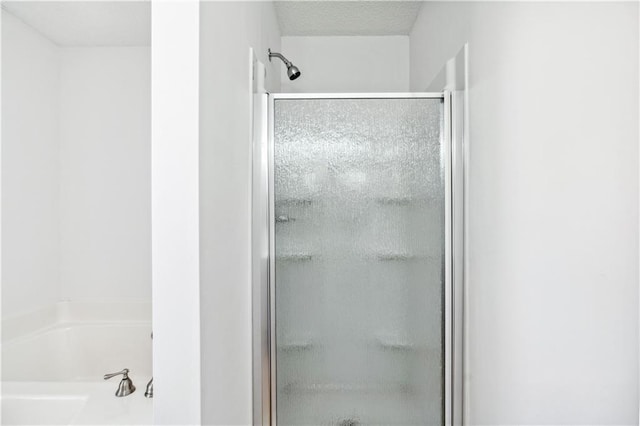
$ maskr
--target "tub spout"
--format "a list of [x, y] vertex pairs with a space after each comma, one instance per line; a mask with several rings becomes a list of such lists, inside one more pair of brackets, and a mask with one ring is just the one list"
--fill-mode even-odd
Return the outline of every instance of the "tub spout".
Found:
[[153, 376], [150, 381], [148, 383], [145, 391], [144, 396], [148, 398], [153, 398]]
[[[153, 376], [149, 382], [148, 381], [144, 395], [147, 398], [153, 398]], [[153, 330], [151, 333], [151, 339], [153, 339]]]

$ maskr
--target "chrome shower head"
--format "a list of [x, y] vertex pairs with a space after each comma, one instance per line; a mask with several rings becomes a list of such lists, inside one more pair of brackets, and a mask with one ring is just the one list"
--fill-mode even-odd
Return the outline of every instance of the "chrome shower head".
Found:
[[301, 73], [297, 67], [292, 64], [291, 65], [287, 67], [287, 74], [290, 80], [294, 80], [300, 77]]
[[282, 60], [285, 65], [286, 65], [287, 69], [287, 74], [290, 80], [294, 80], [300, 77], [301, 73], [299, 69], [288, 60], [281, 54], [276, 52], [271, 52], [271, 49], [268, 49], [268, 55], [270, 62], [272, 57], [276, 57]]

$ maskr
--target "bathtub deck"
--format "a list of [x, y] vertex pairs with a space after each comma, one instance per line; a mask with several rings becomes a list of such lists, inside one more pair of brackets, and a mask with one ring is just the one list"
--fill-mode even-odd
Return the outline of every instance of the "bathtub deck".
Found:
[[[107, 382], [2, 382], [2, 409], [3, 425], [6, 420], [11, 422], [5, 424], [52, 424], [55, 418], [55, 424], [82, 425], [153, 425], [153, 400], [144, 397], [144, 390], [146, 383], [137, 383], [135, 393], [125, 397], [115, 397], [114, 393], [118, 384], [117, 380]], [[21, 402], [27, 402], [34, 412], [29, 414], [29, 419], [25, 418], [25, 413], [21, 412]], [[68, 404], [47, 404], [48, 401], [68, 401]], [[57, 410], [48, 414], [46, 410]], [[10, 419], [20, 419], [15, 423]]]

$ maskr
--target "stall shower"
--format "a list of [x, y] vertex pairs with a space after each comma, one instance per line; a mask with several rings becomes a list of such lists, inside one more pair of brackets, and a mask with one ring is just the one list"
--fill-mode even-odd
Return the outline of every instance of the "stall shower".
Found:
[[268, 216], [261, 224], [269, 228], [269, 265], [267, 306], [268, 327], [269, 389], [263, 395], [263, 423], [283, 425], [310, 424], [356, 425], [361, 424], [451, 424], [454, 401], [452, 390], [453, 332], [452, 299], [455, 256], [453, 252], [453, 160], [450, 93], [413, 93], [405, 94], [269, 94], [266, 161]]

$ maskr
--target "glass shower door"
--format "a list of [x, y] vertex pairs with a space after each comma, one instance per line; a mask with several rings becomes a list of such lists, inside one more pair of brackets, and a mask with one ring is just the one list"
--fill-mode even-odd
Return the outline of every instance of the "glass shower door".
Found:
[[442, 98], [288, 98], [277, 97], [273, 102], [272, 149], [274, 274], [272, 303], [275, 386], [274, 414], [278, 425], [443, 424], [444, 404], [445, 174], [444, 111]]

